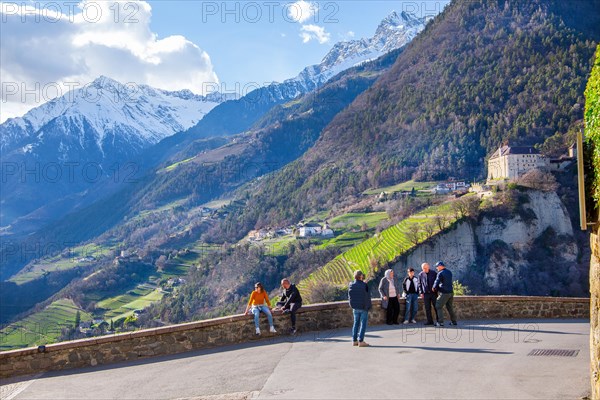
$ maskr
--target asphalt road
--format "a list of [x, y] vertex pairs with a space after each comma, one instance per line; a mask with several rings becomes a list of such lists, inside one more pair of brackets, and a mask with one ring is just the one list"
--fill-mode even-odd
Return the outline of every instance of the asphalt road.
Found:
[[[2, 382], [0, 397], [4, 400], [39, 399], [255, 399], [578, 399], [589, 394], [589, 321], [579, 320], [494, 321], [464, 321], [457, 327], [436, 328], [411, 325], [370, 327], [366, 339], [373, 347], [358, 348], [351, 345], [348, 329], [305, 334], [294, 337], [284, 336], [262, 342], [100, 367], [82, 369]], [[576, 350], [576, 356], [528, 356], [533, 349]]]

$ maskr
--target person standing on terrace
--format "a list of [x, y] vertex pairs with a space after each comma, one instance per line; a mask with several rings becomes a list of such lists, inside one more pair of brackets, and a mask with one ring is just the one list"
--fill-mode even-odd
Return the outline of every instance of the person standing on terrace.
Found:
[[371, 298], [368, 286], [364, 281], [365, 276], [363, 272], [357, 269], [354, 273], [354, 281], [349, 284], [348, 297], [349, 295], [349, 303], [353, 311], [353, 315], [354, 321], [352, 331], [352, 336], [353, 346], [364, 347], [369, 347], [368, 343], [364, 342], [364, 338], [367, 326], [368, 312], [371, 307]]

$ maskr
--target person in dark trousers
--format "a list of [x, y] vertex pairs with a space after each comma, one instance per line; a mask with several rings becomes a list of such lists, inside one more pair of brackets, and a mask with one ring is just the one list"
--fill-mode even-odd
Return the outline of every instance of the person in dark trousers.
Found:
[[404, 320], [404, 324], [413, 323], [417, 323], [415, 318], [418, 311], [418, 280], [415, 276], [415, 272], [414, 268], [408, 268], [407, 272], [408, 274], [403, 281], [402, 285], [403, 291], [404, 296], [406, 300], [406, 308]]
[[296, 326], [296, 312], [301, 308], [302, 304], [302, 298], [299, 291], [295, 285], [291, 283], [289, 279], [285, 278], [280, 282], [283, 289], [280, 301], [276, 303], [276, 308], [284, 313], [289, 313], [291, 320], [291, 325], [290, 333], [293, 334], [297, 333]]
[[386, 311], [386, 322], [388, 325], [399, 324], [398, 320], [400, 311], [399, 300], [401, 294], [393, 269], [389, 269], [385, 271], [385, 275], [381, 280], [378, 289], [382, 299], [382, 306]]
[[437, 276], [436, 272], [431, 269], [429, 263], [423, 263], [421, 266], [422, 270], [418, 276], [418, 290], [419, 294], [423, 300], [426, 317], [426, 321], [425, 325], [434, 325], [434, 321], [432, 313], [432, 308], [435, 313], [435, 321], [437, 321], [437, 317], [436, 302], [437, 294], [433, 292], [433, 286]]
[[352, 331], [353, 346], [364, 347], [369, 347], [368, 343], [364, 342], [364, 338], [367, 326], [368, 312], [371, 307], [371, 298], [368, 286], [364, 281], [365, 275], [359, 270], [354, 271], [354, 281], [349, 284], [348, 294], [350, 307], [352, 308], [354, 320]]
[[457, 325], [457, 319], [453, 307], [453, 300], [454, 296], [453, 287], [453, 280], [451, 271], [446, 268], [444, 263], [441, 261], [435, 264], [438, 271], [436, 279], [433, 286], [433, 290], [439, 294], [436, 301], [437, 319], [436, 326], [444, 326], [444, 321], [443, 308], [446, 307], [449, 313], [451, 320], [451, 325]]

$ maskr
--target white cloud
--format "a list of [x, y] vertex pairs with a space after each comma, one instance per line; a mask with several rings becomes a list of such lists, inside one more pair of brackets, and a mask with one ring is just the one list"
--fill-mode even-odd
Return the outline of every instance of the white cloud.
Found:
[[303, 0], [299, 0], [294, 3], [288, 4], [287, 7], [288, 12], [288, 16], [291, 20], [299, 23], [303, 23], [307, 21], [314, 16], [318, 9], [318, 4], [316, 3]]
[[331, 37], [330, 33], [326, 32], [324, 27], [322, 27], [315, 25], [310, 24], [308, 25], [303, 25], [301, 29], [300, 37], [303, 39], [303, 43], [307, 43], [312, 40], [317, 40], [320, 44], [324, 44], [329, 42]]
[[353, 38], [355, 37], [355, 33], [352, 31], [348, 31], [346, 35], [349, 38]]
[[329, 43], [331, 37], [330, 33], [326, 32], [324, 27], [313, 24], [304, 24], [314, 17], [315, 22], [317, 22], [318, 10], [319, 8], [318, 3], [304, 0], [300, 0], [286, 5], [289, 20], [295, 22], [302, 24], [299, 35], [302, 39], [303, 43], [307, 43], [314, 39], [321, 44]]
[[57, 9], [70, 3], [49, 3], [43, 8], [45, 3], [0, 3], [0, 16], [2, 20], [2, 34], [0, 38], [0, 73], [3, 86], [0, 121], [23, 114], [23, 112], [48, 100], [60, 93], [59, 87], [65, 92], [70, 88], [83, 86], [101, 75], [106, 75], [123, 83], [132, 82], [149, 85], [168, 90], [188, 89], [201, 94], [207, 88], [206, 83], [218, 83], [209, 55], [195, 44], [184, 37], [176, 35], [160, 39], [150, 30], [151, 8], [146, 1], [96, 1], [84, 0], [76, 6], [71, 4], [70, 9]]

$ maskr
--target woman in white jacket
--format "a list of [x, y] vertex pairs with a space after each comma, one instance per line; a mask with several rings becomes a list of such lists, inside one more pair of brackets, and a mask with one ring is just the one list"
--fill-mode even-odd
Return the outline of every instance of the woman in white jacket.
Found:
[[401, 293], [399, 289], [398, 281], [395, 279], [394, 272], [391, 268], [385, 271], [385, 275], [381, 280], [379, 286], [379, 292], [382, 298], [382, 307], [386, 309], [386, 322], [388, 325], [399, 324], [398, 320], [400, 311], [399, 300]]

